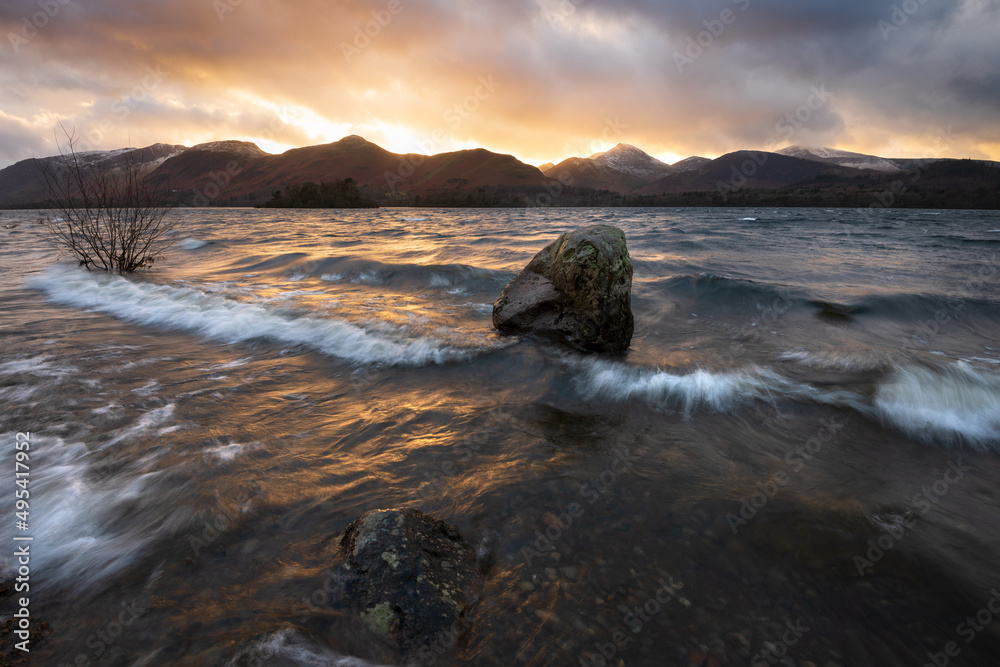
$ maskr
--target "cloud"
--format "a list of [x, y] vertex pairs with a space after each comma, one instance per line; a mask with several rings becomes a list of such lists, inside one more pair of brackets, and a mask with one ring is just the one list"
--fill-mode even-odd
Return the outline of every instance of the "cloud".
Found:
[[[785, 137], [778, 124], [806, 104], [815, 86], [832, 94], [787, 140], [881, 153], [972, 155], [998, 158], [1000, 96], [995, 64], [1000, 61], [1000, 0], [904, 0], [898, 3], [863, 0], [617, 0], [342, 0], [338, 1], [216, 0], [52, 2], [60, 8], [31, 37], [12, 41], [40, 9], [37, 0], [7, 0], [0, 9], [0, 109], [5, 110], [0, 166], [52, 148], [52, 129], [43, 120], [68, 122], [104, 148], [162, 142], [188, 144], [226, 138], [260, 140], [268, 150], [333, 140], [354, 132], [394, 150], [419, 150], [438, 130], [449, 138], [430, 147], [436, 152], [475, 144], [537, 162], [590, 153], [623, 140], [666, 155], [719, 154], [741, 148], [764, 148]], [[947, 146], [934, 139], [949, 128], [953, 139]], [[498, 84], [483, 96], [482, 78]], [[164, 73], [151, 87], [149, 71]]]

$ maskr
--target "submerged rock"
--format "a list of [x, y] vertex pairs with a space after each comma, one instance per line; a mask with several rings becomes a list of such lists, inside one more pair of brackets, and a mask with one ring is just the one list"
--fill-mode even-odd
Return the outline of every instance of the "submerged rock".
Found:
[[348, 526], [341, 541], [341, 547], [347, 558], [343, 566], [347, 572], [346, 591], [360, 617], [371, 632], [393, 646], [401, 656], [414, 658], [417, 649], [431, 645], [452, 646], [460, 631], [460, 618], [475, 600], [474, 584], [478, 578], [474, 554], [456, 530], [446, 523], [412, 508], [369, 511]]
[[594, 225], [562, 235], [536, 255], [520, 274], [505, 287], [493, 307], [493, 324], [502, 333], [537, 333], [560, 339], [581, 350], [605, 352], [623, 352], [629, 348], [634, 328], [630, 299], [633, 270], [623, 230], [607, 225]]

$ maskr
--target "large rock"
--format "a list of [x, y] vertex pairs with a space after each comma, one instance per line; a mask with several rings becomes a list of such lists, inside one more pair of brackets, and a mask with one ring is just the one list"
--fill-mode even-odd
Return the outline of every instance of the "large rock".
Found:
[[560, 339], [584, 351], [623, 352], [629, 348], [634, 326], [630, 297], [633, 270], [623, 230], [607, 225], [595, 225], [561, 235], [551, 244], [539, 252], [518, 276], [505, 287], [493, 308], [493, 324], [502, 333], [537, 333]]
[[411, 508], [369, 511], [348, 526], [340, 543], [346, 558], [343, 568], [348, 572], [344, 588], [367, 628], [394, 648], [400, 657], [419, 660], [418, 648], [432, 646], [452, 646], [461, 630], [460, 618], [476, 599], [475, 585], [478, 579], [475, 556], [457, 531], [445, 522]]

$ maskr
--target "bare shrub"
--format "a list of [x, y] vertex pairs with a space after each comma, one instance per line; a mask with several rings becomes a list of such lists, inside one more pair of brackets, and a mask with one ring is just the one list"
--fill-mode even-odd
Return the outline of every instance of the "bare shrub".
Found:
[[60, 145], [60, 158], [37, 162], [45, 180], [54, 213], [39, 220], [49, 238], [72, 253], [84, 267], [126, 273], [150, 267], [170, 246], [173, 222], [167, 214], [173, 206], [166, 205], [160, 189], [152, 185], [138, 150], [125, 151], [115, 165], [108, 159], [96, 165], [86, 164], [76, 149], [79, 140], [74, 133], [60, 126], [65, 137], [65, 149]]

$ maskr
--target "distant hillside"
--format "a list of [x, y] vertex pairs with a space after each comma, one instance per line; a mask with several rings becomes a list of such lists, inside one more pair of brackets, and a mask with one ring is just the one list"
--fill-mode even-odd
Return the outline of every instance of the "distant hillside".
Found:
[[444, 191], [472, 191], [482, 187], [507, 187], [540, 188], [549, 180], [537, 168], [523, 163], [512, 156], [493, 153], [484, 149], [474, 149], [428, 156], [413, 154], [401, 155], [392, 153], [358, 136], [350, 136], [330, 144], [293, 149], [279, 155], [272, 155], [232, 145], [239, 142], [225, 142], [194, 154], [186, 153], [164, 163], [154, 175], [171, 185], [179, 194], [180, 203], [203, 202], [205, 195], [215, 192], [213, 185], [226, 170], [227, 163], [233, 167], [226, 183], [212, 199], [212, 203], [250, 205], [269, 200], [274, 191], [290, 183], [331, 182], [352, 179], [365, 195], [384, 203], [409, 203], [418, 195], [424, 196]]
[[[49, 195], [42, 170], [49, 169], [55, 171], [66, 166], [68, 158], [63, 156], [51, 156], [42, 158], [23, 160], [0, 171], [0, 207], [9, 208], [13, 207], [37, 205], [47, 200]], [[143, 148], [131, 148], [108, 151], [93, 151], [78, 153], [77, 158], [84, 171], [95, 172], [99, 170], [113, 171], [120, 168], [132, 160], [142, 165], [146, 171], [151, 172], [163, 164], [166, 160], [188, 149], [184, 146], [157, 143]]]
[[[499, 206], [741, 205], [864, 206], [883, 200], [886, 206], [915, 206], [1000, 208], [1000, 164], [992, 162], [964, 160], [889, 159], [826, 148], [789, 147], [778, 152], [736, 151], [712, 160], [694, 155], [670, 166], [625, 143], [587, 158], [575, 157], [537, 168], [514, 157], [480, 148], [432, 155], [396, 154], [358, 136], [349, 136], [332, 143], [293, 149], [275, 156], [245, 141], [217, 141], [190, 147], [157, 144], [144, 148], [79, 154], [84, 170], [115, 170], [134, 156], [171, 203], [183, 206], [251, 206], [274, 200], [276, 192], [290, 193], [289, 186], [320, 188], [318, 199], [310, 190], [298, 192], [290, 202], [335, 202], [341, 199], [322, 196], [322, 185], [349, 181], [357, 191], [356, 203], [370, 200], [380, 205]], [[64, 157], [56, 156], [34, 160], [25, 160], [0, 171], [0, 208], [44, 206], [48, 193], [39, 165], [64, 165]]]
[[616, 201], [607, 201], [604, 205], [641, 206], [737, 206], [741, 207], [772, 206], [892, 208], [1000, 209], [1000, 162], [961, 160], [940, 160], [930, 162], [903, 172], [891, 173], [845, 168], [839, 173], [823, 173], [785, 186], [765, 187], [758, 181], [748, 180], [747, 186], [734, 190], [726, 188], [681, 190], [677, 189], [659, 194], [627, 195]]
[[592, 155], [588, 159], [610, 169], [635, 177], [645, 182], [652, 182], [671, 174], [677, 173], [678, 169], [652, 157], [637, 147], [628, 144], [620, 143], [610, 150]]
[[750, 151], [736, 151], [722, 156], [705, 164], [698, 168], [663, 178], [632, 193], [642, 195], [654, 195], [696, 191], [710, 191], [724, 189], [773, 189], [786, 187], [819, 176], [842, 176], [861, 172], [859, 170], [773, 153]]
[[890, 159], [824, 147], [816, 148], [810, 148], [794, 145], [777, 151], [778, 154], [848, 167], [891, 173], [897, 173], [904, 170], [910, 166]]
[[547, 170], [546, 175], [555, 178], [565, 185], [581, 188], [590, 188], [598, 190], [608, 190], [621, 194], [626, 194], [634, 191], [646, 185], [647, 181], [635, 175], [617, 170], [595, 160], [574, 157], [565, 160]]
[[677, 162], [672, 165], [679, 172], [688, 171], [700, 168], [711, 161], [711, 159], [699, 156], [692, 156]]

